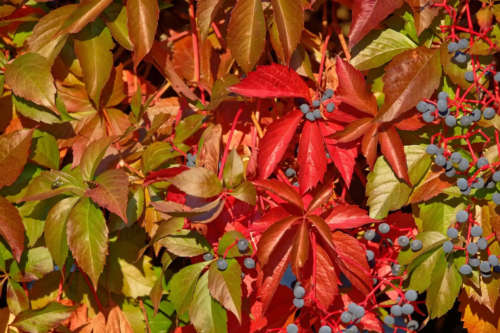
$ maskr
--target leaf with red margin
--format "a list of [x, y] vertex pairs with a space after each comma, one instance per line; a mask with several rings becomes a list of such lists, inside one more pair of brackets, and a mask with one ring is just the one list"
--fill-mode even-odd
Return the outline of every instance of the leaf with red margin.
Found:
[[384, 156], [388, 161], [396, 175], [400, 178], [404, 179], [411, 187], [412, 185], [410, 179], [409, 179], [404, 148], [403, 144], [397, 131], [393, 126], [382, 124], [379, 129], [379, 140], [381, 147], [382, 152]]
[[434, 197], [442, 193], [443, 190], [450, 187], [455, 184], [456, 180], [446, 176], [442, 168], [433, 164], [423, 179], [414, 189], [407, 203], [416, 203], [429, 200]]
[[[311, 200], [307, 206], [307, 209], [306, 214], [314, 214], [314, 212], [318, 209], [331, 197], [333, 190], [332, 181], [331, 177], [325, 177], [325, 181], [323, 186], [316, 194]], [[307, 197], [303, 199], [307, 201]]]
[[374, 124], [365, 134], [362, 141], [362, 152], [365, 157], [370, 168], [372, 171], [377, 157], [377, 149], [379, 137], [378, 132], [379, 124]]
[[356, 162], [355, 160], [358, 154], [357, 148], [355, 143], [342, 143], [336, 142], [332, 139], [325, 139], [326, 146], [331, 159], [339, 171], [347, 186], [349, 188], [353, 173]]
[[364, 330], [371, 332], [383, 333], [384, 331], [380, 320], [376, 315], [376, 314], [372, 312], [368, 312], [370, 313], [367, 313], [361, 318], [359, 327], [361, 331], [366, 331]]
[[336, 92], [336, 97], [342, 101], [360, 110], [375, 116], [377, 112], [377, 104], [375, 96], [370, 92], [366, 90], [366, 84], [364, 76], [350, 64], [338, 57], [337, 56], [336, 69], [337, 75], [339, 79], [339, 85]]
[[352, 9], [352, 22], [349, 34], [349, 48], [351, 48], [359, 42], [368, 33], [379, 25], [379, 23], [392, 13], [403, 5], [404, 1], [402, 0], [393, 0], [389, 1], [385, 0], [355, 0]]
[[300, 269], [303, 268], [307, 260], [309, 253], [309, 233], [307, 221], [303, 220], [300, 224], [294, 240], [292, 251], [291, 265], [292, 271], [295, 276], [300, 276]]
[[296, 192], [295, 188], [288, 184], [283, 183], [277, 180], [263, 180], [259, 181], [252, 182], [256, 186], [262, 187], [265, 189], [275, 194], [282, 199], [298, 207], [303, 211], [304, 209], [303, 203], [300, 195]]
[[148, 176], [146, 177], [144, 182], [144, 186], [146, 186], [152, 183], [163, 181], [168, 181], [168, 179], [176, 176], [189, 169], [188, 167], [184, 166], [178, 166], [180, 167], [176, 167], [149, 172]]
[[344, 143], [356, 140], [365, 134], [368, 129], [374, 125], [370, 123], [373, 118], [361, 118], [363, 119], [358, 119], [351, 122], [345, 127], [343, 131], [335, 133], [329, 137], [332, 139], [336, 139], [339, 143], [340, 142]]
[[307, 217], [313, 224], [320, 235], [323, 242], [327, 244], [329, 249], [335, 251], [335, 247], [333, 241], [332, 234], [326, 222], [320, 216], [314, 215], [308, 215]]
[[297, 159], [300, 166], [299, 176], [300, 192], [302, 194], [315, 187], [320, 182], [321, 182], [326, 171], [326, 155], [324, 142], [319, 128], [317, 122], [311, 122], [307, 121], [304, 125], [300, 139], [299, 149]]
[[[291, 228], [293, 223], [299, 219], [298, 217], [294, 216], [290, 216], [286, 218], [277, 222], [267, 229], [263, 234], [258, 244], [258, 249], [257, 256], [258, 256], [260, 265], [265, 267], [269, 262], [272, 258], [273, 253], [277, 247], [278, 243], [281, 241]], [[293, 238], [289, 241], [293, 242]]]
[[248, 230], [258, 233], [262, 233], [263, 232], [276, 222], [281, 220], [291, 215], [290, 213], [280, 206], [270, 209], [261, 219], [251, 224]]
[[303, 116], [302, 112], [298, 110], [294, 110], [278, 120], [270, 124], [267, 128], [266, 133], [260, 142], [259, 147], [258, 161], [260, 172], [259, 179], [266, 179], [272, 174], [277, 165], [283, 157], [289, 144], [295, 133], [298, 125]]
[[284, 66], [273, 63], [267, 66], [258, 66], [256, 71], [250, 72], [246, 78], [240, 83], [227, 88], [232, 92], [247, 97], [274, 98], [289, 98], [291, 97], [304, 98], [311, 102], [311, 98], [308, 86], [295, 71]]
[[22, 222], [22, 219], [16, 207], [15, 207], [6, 199], [0, 196], [0, 234], [7, 242], [11, 248], [13, 254], [16, 260], [20, 263], [21, 256], [24, 249], [24, 234], [25, 228]]
[[391, 122], [395, 128], [405, 131], [415, 131], [427, 125], [420, 116], [420, 113], [414, 107], [414, 109], [405, 113]]
[[382, 222], [379, 220], [373, 219], [369, 216], [367, 211], [363, 209], [356, 205], [340, 205], [335, 207], [331, 210], [324, 213], [322, 216], [332, 231], [339, 229], [347, 229], [356, 228], [362, 226], [366, 224], [371, 223]]

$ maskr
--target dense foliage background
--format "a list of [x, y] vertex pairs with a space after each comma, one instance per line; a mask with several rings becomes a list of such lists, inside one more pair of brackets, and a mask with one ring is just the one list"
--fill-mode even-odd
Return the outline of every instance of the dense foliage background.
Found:
[[500, 280], [500, 209], [499, 74], [496, 60], [500, 39], [500, 5], [494, 0], [264, 0], [80, 0], [3, 0], [0, 6], [0, 236], [0, 332], [97, 332], [254, 333], [280, 332], [294, 333], [442, 331], [499, 332]]

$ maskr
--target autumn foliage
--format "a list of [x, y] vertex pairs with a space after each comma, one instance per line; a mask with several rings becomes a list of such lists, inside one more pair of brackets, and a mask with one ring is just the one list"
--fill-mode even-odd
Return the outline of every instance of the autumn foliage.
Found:
[[297, 333], [437, 331], [434, 319], [459, 311], [462, 318], [442, 331], [461, 326], [473, 333], [499, 332], [500, 282], [500, 160], [500, 68], [497, 63], [500, 39], [500, 5], [491, 0], [228, 0], [54, 0], [4, 0], [0, 5], [0, 308], [0, 332], [54, 332]]

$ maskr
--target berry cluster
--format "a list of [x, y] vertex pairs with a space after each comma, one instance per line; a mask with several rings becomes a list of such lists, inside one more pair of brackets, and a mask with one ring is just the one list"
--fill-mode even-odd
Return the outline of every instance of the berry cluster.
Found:
[[[404, 315], [408, 316], [412, 315], [415, 310], [411, 302], [416, 302], [418, 297], [418, 293], [414, 290], [409, 290], [405, 291], [404, 296], [405, 304], [402, 304], [404, 298], [400, 296], [398, 299], [397, 304], [393, 305], [390, 310], [391, 315], [384, 316], [384, 323], [389, 326], [393, 326], [395, 323], [395, 317], [399, 317]], [[416, 331], [419, 327], [419, 323], [415, 320], [411, 320], [411, 316], [410, 319], [407, 324], [407, 329], [412, 331]]]
[[[327, 89], [324, 94], [321, 98], [321, 101], [317, 99], [313, 101], [312, 105], [314, 109], [311, 109], [309, 105], [305, 104], [300, 105], [300, 108], [303, 114], [305, 115], [306, 119], [312, 122], [317, 119], [321, 119], [322, 115], [320, 110], [320, 106], [326, 102], [334, 96], [334, 91], [331, 89]], [[328, 113], [332, 113], [335, 109], [335, 104], [331, 102], [327, 103], [325, 108]]]
[[[238, 249], [241, 254], [245, 254], [249, 252], [249, 243], [247, 239], [240, 239], [227, 248], [226, 253], [232, 246], [236, 245]], [[228, 264], [224, 256], [223, 258], [217, 258], [217, 267], [220, 271], [224, 271], [228, 268]], [[253, 258], [248, 257], [243, 260], [244, 266], [248, 269], [255, 269], [256, 264]], [[211, 253], [205, 253], [202, 258], [206, 261], [210, 261], [214, 259], [214, 255]], [[244, 273], [242, 273], [242, 277], [244, 277]]]

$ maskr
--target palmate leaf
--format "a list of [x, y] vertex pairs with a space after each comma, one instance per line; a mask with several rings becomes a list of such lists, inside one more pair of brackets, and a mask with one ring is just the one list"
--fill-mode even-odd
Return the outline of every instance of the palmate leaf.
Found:
[[238, 262], [233, 259], [227, 259], [228, 267], [225, 271], [220, 271], [217, 266], [217, 262], [212, 263], [208, 272], [208, 287], [211, 296], [221, 304], [225, 308], [232, 312], [238, 319], [241, 323], [242, 290], [241, 285], [242, 280], [241, 277], [242, 270]]
[[324, 175], [326, 171], [326, 156], [323, 139], [319, 128], [316, 122], [311, 122], [307, 121], [304, 125], [300, 140], [297, 161], [299, 163], [300, 167], [299, 177], [300, 193], [303, 194], [323, 180]]
[[26, 310], [18, 314], [11, 325], [24, 331], [36, 333], [44, 333], [56, 327], [70, 316], [71, 314], [80, 305], [68, 306], [55, 302], [51, 302], [46, 307], [35, 310]]
[[203, 262], [191, 265], [190, 265], [182, 269], [174, 275], [170, 283], [171, 295], [170, 293], [171, 298], [170, 298], [176, 309], [177, 313], [182, 313], [190, 307], [193, 296], [198, 279], [201, 273], [204, 269], [211, 262]]

